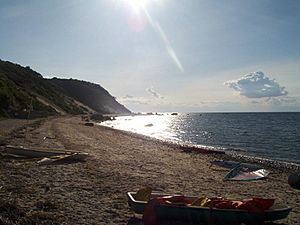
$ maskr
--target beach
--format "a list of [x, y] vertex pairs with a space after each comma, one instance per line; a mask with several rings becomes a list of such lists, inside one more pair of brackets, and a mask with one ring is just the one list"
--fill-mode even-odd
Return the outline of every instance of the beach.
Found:
[[[236, 198], [240, 199], [253, 197], [274, 198], [276, 202], [291, 206], [293, 209], [288, 218], [284, 220], [278, 221], [274, 224], [300, 224], [300, 198], [299, 191], [290, 187], [287, 181], [289, 173], [294, 172], [284, 168], [266, 168], [271, 172], [267, 179], [249, 182], [222, 181], [228, 170], [220, 167], [212, 167], [209, 161], [217, 159], [230, 159], [230, 156], [188, 153], [181, 150], [180, 146], [173, 145], [143, 136], [96, 125], [86, 127], [80, 117], [72, 117], [66, 116], [27, 121], [23, 120], [0, 120], [0, 130], [2, 149], [5, 144], [31, 147], [53, 149], [63, 149], [73, 151], [81, 151], [89, 153], [89, 157], [83, 162], [60, 164], [39, 165], [36, 160], [11, 159], [1, 157], [0, 164], [0, 191], [1, 203], [0, 207], [8, 203], [15, 206], [21, 213], [24, 221], [39, 220], [41, 224], [140, 224], [140, 220], [135, 218], [135, 214], [131, 211], [127, 203], [126, 192], [131, 191], [136, 191], [145, 186], [150, 186], [156, 191], [172, 194], [179, 193], [192, 196], [199, 196]], [[6, 216], [1, 219], [0, 224], [13, 224]]]

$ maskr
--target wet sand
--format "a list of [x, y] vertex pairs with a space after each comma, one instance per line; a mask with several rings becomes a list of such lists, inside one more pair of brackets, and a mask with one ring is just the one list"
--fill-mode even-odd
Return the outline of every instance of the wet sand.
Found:
[[[36, 160], [16, 160], [1, 158], [0, 163], [0, 197], [2, 202], [11, 202], [27, 213], [42, 213], [43, 217], [51, 218], [52, 223], [45, 222], [40, 224], [139, 224], [140, 220], [132, 219], [136, 216], [127, 205], [126, 192], [135, 191], [144, 186], [150, 186], [157, 191], [167, 193], [181, 193], [186, 195], [215, 197], [220, 196], [231, 198], [248, 198], [252, 197], [275, 198], [276, 202], [285, 204], [294, 208], [287, 219], [277, 222], [277, 224], [300, 224], [300, 191], [290, 187], [287, 182], [288, 170], [269, 168], [271, 172], [267, 179], [253, 182], [224, 182], [223, 177], [227, 174], [228, 170], [216, 166], [211, 167], [209, 161], [225, 157], [218, 155], [208, 155], [183, 152], [179, 147], [151, 139], [143, 136], [99, 126], [85, 126], [79, 117], [60, 117], [31, 121], [27, 127], [27, 122], [11, 120], [7, 121], [0, 121], [1, 144], [20, 145], [31, 147], [58, 149], [65, 149], [75, 151], [84, 151], [91, 155], [83, 162], [55, 165], [38, 165]], [[1, 201], [0, 203], [0, 216], [1, 214]]]

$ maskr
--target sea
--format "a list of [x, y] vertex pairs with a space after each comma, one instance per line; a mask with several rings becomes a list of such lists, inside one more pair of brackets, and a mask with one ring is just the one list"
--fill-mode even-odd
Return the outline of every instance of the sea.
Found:
[[251, 157], [258, 157], [269, 160], [281, 161], [290, 163], [300, 165], [300, 112], [289, 112], [285, 113], [277, 112], [275, 113], [158, 113], [152, 114], [152, 113], [137, 115], [119, 116], [114, 120], [101, 123], [101, 125], [107, 126], [116, 129], [128, 131], [144, 135], [164, 141], [197, 146], [209, 149], [221, 149], [227, 152], [232, 152]]

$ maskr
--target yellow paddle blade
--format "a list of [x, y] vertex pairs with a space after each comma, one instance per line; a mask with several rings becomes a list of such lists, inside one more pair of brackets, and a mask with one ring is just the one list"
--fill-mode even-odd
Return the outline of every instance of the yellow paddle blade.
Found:
[[135, 198], [136, 200], [143, 201], [149, 201], [150, 199], [151, 194], [152, 190], [152, 188], [148, 187], [146, 187], [141, 189], [136, 193]]
[[195, 200], [195, 201], [191, 203], [191, 206], [198, 206], [205, 207], [209, 207], [209, 205], [210, 199], [206, 197], [201, 197]]

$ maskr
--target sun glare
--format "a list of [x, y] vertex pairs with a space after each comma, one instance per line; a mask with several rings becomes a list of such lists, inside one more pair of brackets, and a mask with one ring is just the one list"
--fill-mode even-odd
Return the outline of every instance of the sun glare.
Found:
[[143, 10], [144, 10], [146, 5], [149, 1], [150, 0], [123, 0], [125, 4], [129, 6], [134, 12], [138, 14]]
[[160, 5], [164, 1], [162, 0], [122, 0], [122, 1], [126, 7], [130, 9], [133, 13], [129, 13], [131, 14], [128, 19], [128, 23], [131, 29], [136, 32], [140, 32], [143, 31], [146, 25], [146, 20], [159, 35], [163, 42], [166, 48], [167, 52], [172, 60], [181, 72], [184, 72], [184, 69], [178, 57], [167, 36], [164, 31], [160, 25], [159, 21], [153, 19], [148, 10], [148, 6], [147, 5], [151, 3], [155, 3]]

